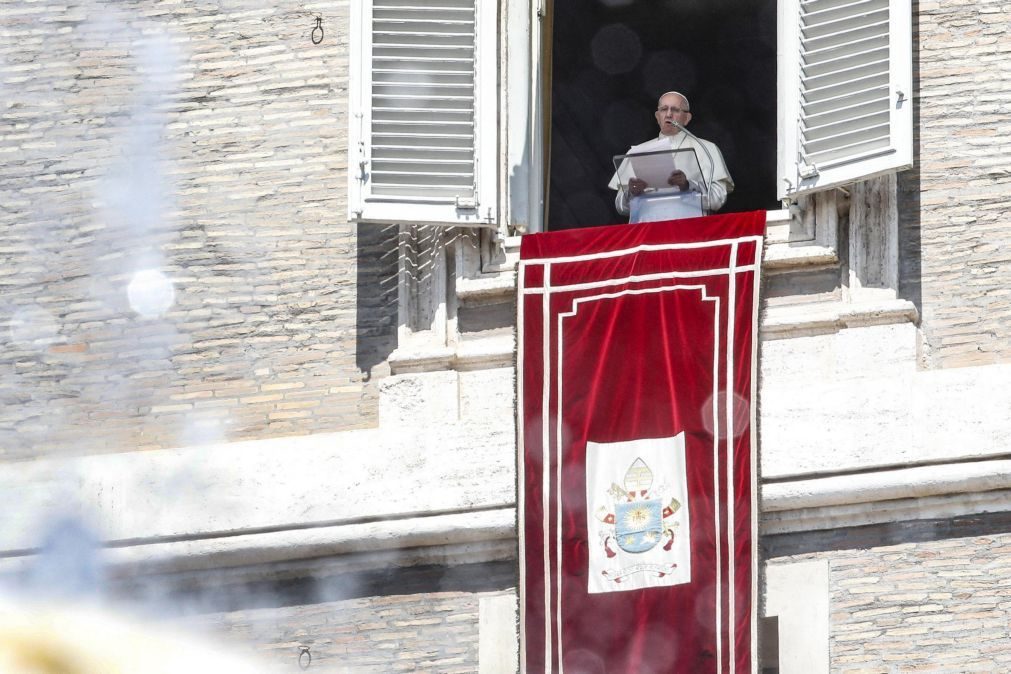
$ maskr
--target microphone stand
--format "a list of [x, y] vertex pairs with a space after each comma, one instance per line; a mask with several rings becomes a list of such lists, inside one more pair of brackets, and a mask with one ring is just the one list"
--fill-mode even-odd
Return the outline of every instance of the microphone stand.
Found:
[[[707, 205], [706, 211], [710, 210], [708, 207], [710, 199], [709, 190], [714, 176], [715, 164], [711, 154], [707, 148], [704, 142], [691, 132], [684, 126], [676, 121], [671, 121], [675, 126], [687, 135], [695, 140], [702, 148], [710, 163], [710, 175], [708, 183], [704, 184], [705, 194]], [[705, 181], [705, 175], [701, 176]]]

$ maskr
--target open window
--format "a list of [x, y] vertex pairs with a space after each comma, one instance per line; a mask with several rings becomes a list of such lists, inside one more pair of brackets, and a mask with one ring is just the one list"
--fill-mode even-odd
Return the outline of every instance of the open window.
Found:
[[361, 222], [461, 225], [491, 225], [496, 220], [497, 160], [497, 67], [498, 61], [497, 0], [362, 0], [351, 3], [349, 128], [349, 218]]
[[689, 98], [693, 115], [688, 129], [719, 146], [736, 185], [722, 211], [778, 209], [776, 194], [776, 0], [691, 0], [643, 2], [553, 0], [550, 174], [548, 229], [624, 222], [613, 206], [615, 193], [606, 186], [613, 173], [612, 156], [625, 153], [629, 147], [657, 136], [659, 130], [653, 115], [659, 95], [668, 90], [679, 90]]
[[547, 222], [549, 230], [621, 221], [612, 206], [614, 193], [605, 188], [612, 171], [610, 157], [658, 133], [652, 114], [658, 94], [673, 88], [687, 94], [693, 107], [692, 132], [719, 145], [737, 186], [722, 211], [778, 210], [784, 198], [794, 203], [802, 196], [908, 167], [912, 164], [911, 26], [910, 0], [683, 0], [645, 3], [620, 0], [552, 0], [551, 47], [551, 130]]

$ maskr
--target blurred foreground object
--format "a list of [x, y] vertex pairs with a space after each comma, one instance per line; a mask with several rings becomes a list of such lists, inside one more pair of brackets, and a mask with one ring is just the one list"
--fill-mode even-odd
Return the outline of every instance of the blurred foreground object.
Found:
[[106, 609], [94, 606], [20, 603], [0, 596], [0, 672], [7, 674], [156, 674], [244, 672], [253, 674], [266, 671], [263, 667], [217, 648], [194, 636], [113, 614]]

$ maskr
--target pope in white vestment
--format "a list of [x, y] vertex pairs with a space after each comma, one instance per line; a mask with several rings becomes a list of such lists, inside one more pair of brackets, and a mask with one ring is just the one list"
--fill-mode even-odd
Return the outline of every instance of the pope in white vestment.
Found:
[[[675, 152], [675, 168], [668, 180], [668, 186], [685, 191], [691, 190], [701, 193], [703, 209], [709, 213], [717, 211], [723, 206], [729, 193], [733, 191], [734, 184], [721, 153], [715, 144], [688, 134], [684, 129], [691, 118], [687, 99], [679, 92], [667, 92], [658, 100], [658, 108], [655, 114], [660, 130], [659, 137], [629, 148], [626, 154], [640, 154], [660, 151], [691, 150], [695, 152]], [[629, 198], [643, 193], [649, 186], [642, 180], [633, 177], [625, 184], [619, 178], [619, 173], [624, 177], [627, 173], [627, 158], [611, 179], [609, 188], [617, 190], [615, 205], [619, 213], [629, 214]]]

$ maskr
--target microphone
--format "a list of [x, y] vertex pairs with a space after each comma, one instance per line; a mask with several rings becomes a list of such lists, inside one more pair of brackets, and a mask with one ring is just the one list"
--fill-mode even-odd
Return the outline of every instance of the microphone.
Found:
[[[708, 194], [714, 175], [715, 167], [715, 163], [705, 143], [681, 124], [675, 120], [672, 120], [672, 124], [697, 142], [702, 148], [710, 163], [710, 174], [708, 183], [703, 185], [706, 191], [706, 200], [709, 201], [709, 194]], [[705, 179], [704, 174], [701, 178]]]

